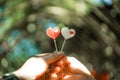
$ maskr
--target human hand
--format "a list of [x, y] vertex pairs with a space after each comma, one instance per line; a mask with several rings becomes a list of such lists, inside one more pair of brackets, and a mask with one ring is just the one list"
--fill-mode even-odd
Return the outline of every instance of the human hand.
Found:
[[61, 54], [59, 55], [55, 53], [46, 53], [42, 54], [38, 54], [28, 59], [22, 66], [23, 67], [21, 67], [17, 70], [13, 72], [20, 80], [35, 80], [41, 77], [42, 75], [43, 77], [43, 74], [47, 71], [49, 64], [50, 64], [60, 59], [63, 55]]
[[[57, 75], [57, 76], [51, 76], [53, 79], [50, 80], [95, 80], [95, 79], [88, 70], [80, 61], [73, 57], [65, 57], [56, 63], [56, 67], [60, 67], [60, 68], [64, 74], [62, 78], [60, 78], [59, 77], [62, 76], [58, 74], [58, 76], [57, 74], [58, 72], [57, 69], [55, 73], [54, 71], [54, 75]], [[58, 78], [59, 78], [60, 79], [56, 79]]]
[[[54, 53], [49, 53], [47, 54], [37, 55], [37, 57], [33, 57], [27, 60], [23, 66], [21, 68], [14, 72], [15, 75], [19, 77], [20, 80], [94, 80], [94, 79], [91, 75], [90, 73], [85, 66], [76, 59], [72, 57], [59, 56], [59, 57], [52, 59], [51, 59], [49, 58], [51, 55], [51, 58], [52, 58], [53, 55], [53, 57], [57, 57], [54, 55], [52, 54]], [[53, 69], [50, 71], [49, 72], [50, 68], [49, 67], [51, 64], [55, 66], [51, 68]], [[49, 56], [46, 55], [50, 54], [49, 55]], [[44, 57], [45, 56], [46, 56], [48, 57]], [[47, 75], [49, 76], [46, 76]], [[48, 79], [45, 79], [46, 78]]]

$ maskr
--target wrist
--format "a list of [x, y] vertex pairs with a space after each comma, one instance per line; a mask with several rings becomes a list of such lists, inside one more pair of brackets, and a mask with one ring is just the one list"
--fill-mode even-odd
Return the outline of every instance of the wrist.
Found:
[[36, 80], [34, 78], [30, 78], [32, 77], [28, 75], [27, 74], [20, 70], [16, 70], [18, 71], [14, 71], [13, 74], [15, 74], [19, 80]]
[[19, 80], [19, 78], [13, 73], [7, 73], [2, 76], [2, 80]]
[[17, 76], [16, 77], [20, 80], [25, 80], [25, 78], [22, 73], [18, 70], [16, 71], [14, 71], [13, 74]]
[[20, 80], [20, 76], [18, 72], [16, 71], [14, 71], [13, 74], [17, 76], [16, 77]]

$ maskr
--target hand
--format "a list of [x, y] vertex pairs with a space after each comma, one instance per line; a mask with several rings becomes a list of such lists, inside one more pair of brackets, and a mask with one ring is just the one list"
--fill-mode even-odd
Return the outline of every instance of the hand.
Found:
[[[85, 66], [79, 61], [75, 58], [73, 57], [65, 57], [63, 58], [57, 62], [55, 66], [54, 67], [54, 68], [49, 80], [96, 80], [94, 78]], [[63, 76], [60, 74], [59, 75], [59, 71], [60, 73], [62, 70]]]
[[46, 71], [48, 68], [49, 64], [50, 64], [60, 59], [63, 55], [61, 54], [62, 55], [58, 55], [55, 53], [45, 53], [43, 54], [39, 54], [32, 57], [27, 60], [22, 66], [23, 67], [21, 67], [17, 70], [13, 72], [20, 80], [34, 80], [38, 78], [39, 77], [43, 76], [43, 75]]
[[37, 75], [41, 75], [41, 77], [43, 73], [47, 70], [48, 66], [46, 62], [41, 58], [37, 58], [33, 57], [29, 59], [23, 64], [23, 66], [21, 68], [14, 72], [13, 73], [21, 80], [35, 80]]
[[[54, 67], [52, 71], [49, 75], [49, 79], [46, 80], [57, 80], [59, 77], [59, 80], [60, 80], [61, 77], [63, 78], [61, 80], [94, 80], [94, 79], [91, 75], [90, 73], [85, 66], [76, 59], [77, 58], [71, 57], [66, 57], [64, 56], [63, 58], [59, 57], [59, 59], [56, 58], [53, 60], [46, 59], [45, 57], [32, 57], [25, 62], [21, 68], [14, 72], [13, 73], [17, 76], [18, 76], [20, 80], [41, 80], [42, 77], [45, 76], [49, 68], [48, 68], [50, 64], [53, 64], [54, 62]], [[61, 72], [65, 74], [63, 75], [59, 74], [62, 73]], [[48, 54], [52, 54], [54, 53], [50, 53]], [[47, 54], [43, 54], [41, 55], [45, 55]], [[41, 56], [40, 54], [39, 56]]]

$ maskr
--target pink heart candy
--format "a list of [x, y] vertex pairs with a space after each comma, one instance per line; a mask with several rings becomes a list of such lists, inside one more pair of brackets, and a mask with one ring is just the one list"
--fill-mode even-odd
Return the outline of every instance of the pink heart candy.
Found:
[[50, 38], [55, 39], [57, 38], [60, 33], [60, 29], [57, 27], [51, 28], [51, 27], [47, 29], [46, 32], [46, 33]]

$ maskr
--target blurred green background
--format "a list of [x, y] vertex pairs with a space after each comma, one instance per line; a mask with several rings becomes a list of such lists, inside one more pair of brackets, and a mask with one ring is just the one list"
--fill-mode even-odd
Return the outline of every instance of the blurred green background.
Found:
[[[40, 54], [46, 52], [53, 52], [55, 49], [53, 40], [46, 36], [45, 30], [49, 27], [62, 26], [63, 26], [63, 24], [68, 27], [73, 28], [76, 30], [76, 35], [72, 38], [68, 40], [67, 41], [64, 48], [64, 53], [65, 51], [66, 55], [73, 56], [80, 60], [96, 77], [97, 80], [119, 80], [120, 78], [120, 0], [0, 0], [0, 75], [1, 75], [5, 73], [13, 71], [17, 69], [31, 56], [36, 54]], [[64, 39], [61, 35], [57, 38], [57, 44], [59, 49], [60, 49]]]

